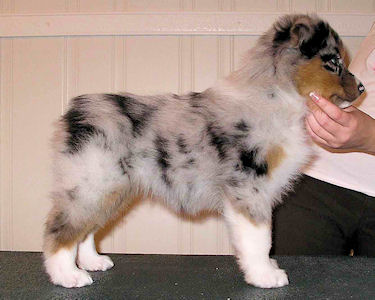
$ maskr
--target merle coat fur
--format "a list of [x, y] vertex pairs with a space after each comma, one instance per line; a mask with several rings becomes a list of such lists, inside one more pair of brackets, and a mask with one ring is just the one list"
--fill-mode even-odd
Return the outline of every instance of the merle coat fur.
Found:
[[[79, 286], [78, 280], [66, 283], [51, 264], [60, 264], [62, 259], [51, 259], [64, 249], [72, 249], [130, 202], [135, 195], [141, 193], [163, 199], [168, 206], [179, 212], [195, 214], [203, 210], [218, 210], [224, 212], [246, 281], [256, 285], [266, 287], [280, 286], [286, 284], [284, 273], [273, 264], [275, 272], [267, 262], [263, 269], [278, 273], [277, 279], [269, 279], [266, 284], [258, 281], [256, 273], [248, 263], [247, 252], [251, 253], [252, 246], [244, 246], [242, 230], [237, 215], [248, 220], [257, 228], [257, 224], [270, 224], [273, 206], [280, 201], [282, 193], [289, 189], [291, 184], [310, 157], [310, 149], [304, 127], [304, 118], [307, 111], [306, 99], [309, 92], [314, 91], [330, 99], [339, 106], [347, 106], [359, 95], [358, 84], [342, 63], [343, 45], [336, 32], [325, 22], [314, 16], [292, 15], [280, 19], [258, 41], [254, 48], [245, 56], [243, 66], [213, 87], [202, 92], [183, 95], [140, 96], [127, 93], [83, 95], [71, 100], [69, 109], [59, 121], [54, 141], [54, 183], [52, 196], [54, 203], [48, 218], [45, 233], [45, 248], [46, 268], [53, 282], [66, 286]], [[268, 257], [269, 237], [264, 237], [265, 251]]]

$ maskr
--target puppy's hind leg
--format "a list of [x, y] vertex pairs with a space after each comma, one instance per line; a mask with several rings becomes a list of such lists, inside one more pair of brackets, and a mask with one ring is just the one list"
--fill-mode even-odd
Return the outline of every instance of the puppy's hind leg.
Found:
[[[122, 182], [122, 188], [116, 189], [106, 195], [99, 205], [96, 214], [96, 223], [95, 230], [103, 226], [107, 221], [116, 217], [127, 208], [130, 202], [134, 199], [134, 195], [131, 190], [128, 180], [124, 179]], [[78, 247], [77, 264], [79, 268], [89, 271], [105, 271], [113, 267], [114, 264], [110, 257], [105, 255], [101, 255], [96, 251], [96, 247], [94, 239], [94, 235], [95, 231], [89, 232], [83, 241], [79, 243]]]
[[224, 206], [224, 212], [225, 220], [227, 224], [232, 242], [234, 246], [240, 267], [244, 273], [246, 282], [255, 286], [263, 288], [274, 288], [288, 285], [288, 278], [284, 270], [278, 268], [276, 261], [269, 259], [269, 253], [271, 246], [271, 222], [257, 223], [244, 213], [234, 207], [228, 199]]
[[113, 267], [114, 263], [112, 262], [111, 258], [105, 255], [99, 255], [96, 250], [94, 239], [94, 232], [88, 234], [86, 238], [79, 244], [78, 248], [78, 252], [77, 263], [79, 268], [89, 271], [105, 271]]
[[71, 221], [67, 212], [61, 209], [54, 207], [49, 214], [46, 226], [44, 238], [44, 262], [45, 268], [51, 280], [54, 284], [63, 286], [69, 288], [89, 285], [93, 282], [89, 274], [84, 270], [78, 269], [76, 265], [77, 247], [79, 241], [85, 233], [86, 224], [73, 224]]

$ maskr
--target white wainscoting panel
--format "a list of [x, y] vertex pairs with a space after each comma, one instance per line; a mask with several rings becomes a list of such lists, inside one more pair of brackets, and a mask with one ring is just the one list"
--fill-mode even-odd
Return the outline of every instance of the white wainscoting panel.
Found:
[[[51, 156], [49, 143], [53, 130], [53, 123], [67, 108], [69, 99], [83, 93], [127, 91], [142, 94], [149, 94], [170, 92], [175, 93], [204, 90], [239, 66], [242, 56], [277, 17], [286, 12], [316, 12], [331, 22], [343, 37], [352, 58], [375, 19], [374, 1], [343, 1], [327, 0], [305, 1], [281, 0], [277, 1], [219, 0], [165, 0], [161, 1], [141, 0], [115, 0], [109, 1], [93, 0], [53, 0], [49, 1], [3, 0], [0, 4], [0, 250], [41, 251], [43, 224], [50, 205], [49, 194], [51, 182]], [[222, 218], [216, 214], [209, 214], [197, 217], [185, 217], [177, 215], [160, 204], [148, 200], [134, 206], [124, 217], [118, 219], [97, 234], [97, 241], [102, 251], [126, 253], [233, 254]]]

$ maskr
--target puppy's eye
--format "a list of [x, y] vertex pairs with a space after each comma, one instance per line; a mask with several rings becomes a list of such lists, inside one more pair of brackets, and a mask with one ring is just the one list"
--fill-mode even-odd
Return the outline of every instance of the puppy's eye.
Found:
[[332, 64], [337, 65], [337, 60], [334, 58], [333, 57], [330, 61]]
[[336, 61], [336, 64], [332, 63], [331, 59], [330, 61], [323, 65], [323, 67], [327, 70], [340, 76], [342, 71], [342, 68], [338, 61]]
[[327, 65], [323, 65], [324, 68], [329, 71], [333, 73], [337, 73], [337, 72], [336, 68], [329, 66], [331, 65], [325, 64]]

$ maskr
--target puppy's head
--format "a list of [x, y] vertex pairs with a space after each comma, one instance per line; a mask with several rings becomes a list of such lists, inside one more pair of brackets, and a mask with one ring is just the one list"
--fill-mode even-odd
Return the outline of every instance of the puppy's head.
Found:
[[315, 16], [299, 15], [288, 15], [276, 22], [274, 26], [275, 32], [273, 43], [274, 49], [292, 50], [299, 52], [294, 78], [295, 85], [299, 93], [303, 96], [307, 97], [313, 91], [327, 99], [342, 108], [349, 106], [364, 90], [363, 85], [348, 70], [344, 62], [344, 53], [343, 44], [337, 33], [325, 22]]

